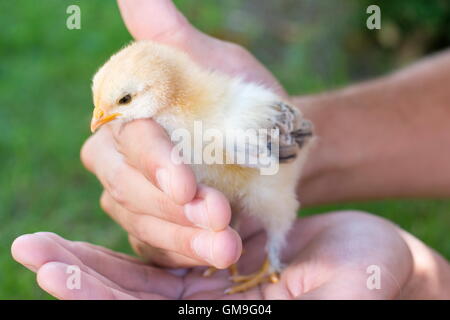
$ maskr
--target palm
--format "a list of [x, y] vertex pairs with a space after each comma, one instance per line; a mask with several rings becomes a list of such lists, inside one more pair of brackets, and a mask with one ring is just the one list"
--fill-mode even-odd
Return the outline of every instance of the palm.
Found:
[[[62, 299], [217, 299], [225, 298], [242, 299], [338, 298], [390, 298], [398, 296], [412, 266], [409, 250], [394, 226], [380, 219], [359, 213], [338, 213], [299, 219], [290, 234], [284, 257], [286, 267], [279, 282], [275, 284], [267, 284], [249, 291], [229, 296], [224, 294], [224, 289], [231, 285], [226, 269], [206, 278], [202, 276], [203, 268], [172, 270], [149, 266], [134, 258], [86, 243], [72, 242], [49, 233], [41, 233], [20, 237], [13, 245], [13, 255], [18, 261], [32, 269], [37, 270], [39, 285], [50, 294]], [[245, 252], [239, 262], [239, 272], [244, 273], [255, 271], [260, 265], [264, 257], [264, 233], [258, 232], [245, 241]], [[66, 288], [67, 265], [78, 265], [82, 272], [80, 290], [70, 290]], [[380, 266], [382, 288], [378, 290], [369, 290], [366, 285], [367, 278], [366, 267], [373, 264]]]

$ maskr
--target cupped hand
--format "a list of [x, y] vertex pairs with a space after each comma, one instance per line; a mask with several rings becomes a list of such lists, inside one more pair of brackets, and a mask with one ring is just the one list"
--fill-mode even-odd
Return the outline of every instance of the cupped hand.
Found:
[[[241, 240], [238, 234], [229, 227], [231, 212], [227, 199], [218, 191], [208, 187], [197, 185], [191, 168], [183, 164], [174, 164], [169, 157], [172, 145], [168, 136], [157, 124], [150, 120], [140, 120], [128, 124], [120, 128], [113, 124], [105, 126], [87, 140], [81, 151], [81, 157], [84, 165], [98, 177], [105, 190], [101, 198], [101, 207], [130, 234], [130, 242], [137, 253], [149, 259], [154, 263], [165, 266], [192, 266], [209, 264], [219, 268], [227, 267], [237, 260], [241, 252]], [[285, 94], [275, 78], [250, 54], [238, 45], [215, 39], [197, 30], [191, 26], [170, 0], [136, 0], [118, 2], [124, 20], [131, 34], [137, 39], [148, 39], [179, 48], [189, 54], [194, 60], [208, 68], [217, 69], [232, 75], [238, 75], [250, 81], [256, 81], [271, 87], [279, 93]]]
[[[71, 242], [51, 233], [38, 233], [21, 236], [12, 244], [12, 254], [17, 261], [36, 273], [39, 285], [50, 294], [61, 299], [282, 299], [389, 299], [399, 297], [406, 297], [403, 291], [410, 279], [413, 268], [413, 261], [410, 249], [404, 238], [406, 234], [387, 221], [364, 213], [354, 212], [338, 212], [299, 219], [290, 233], [283, 257], [286, 267], [282, 273], [279, 282], [274, 284], [265, 284], [244, 293], [225, 295], [224, 290], [232, 285], [227, 270], [221, 270], [207, 278], [202, 276], [204, 268], [200, 267], [189, 269], [168, 269], [148, 265], [134, 258], [83, 242]], [[238, 263], [239, 271], [244, 275], [259, 268], [264, 258], [264, 249], [265, 233], [259, 232], [245, 240], [245, 252]], [[69, 289], [66, 284], [69, 276], [66, 272], [68, 266], [77, 265], [81, 269], [80, 289]]]

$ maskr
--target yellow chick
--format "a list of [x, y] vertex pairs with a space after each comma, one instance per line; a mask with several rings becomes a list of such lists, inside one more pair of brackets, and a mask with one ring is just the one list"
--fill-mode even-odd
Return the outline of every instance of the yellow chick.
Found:
[[[124, 48], [114, 55], [98, 70], [93, 79], [93, 98], [95, 107], [91, 124], [92, 131], [113, 120], [125, 123], [136, 119], [151, 118], [165, 129], [174, 142], [180, 142], [174, 138], [179, 130], [195, 135], [199, 122], [203, 131], [211, 130], [221, 134], [226, 143], [219, 139], [211, 141], [202, 140], [201, 148], [193, 148], [188, 159], [184, 150], [180, 153], [182, 160], [187, 161], [197, 156], [204, 157], [204, 148], [212, 142], [215, 156], [220, 160], [213, 163], [194, 161], [190, 162], [198, 182], [211, 186], [223, 192], [230, 202], [233, 212], [232, 226], [237, 227], [240, 213], [257, 217], [267, 232], [266, 250], [268, 258], [259, 272], [246, 276], [234, 276], [234, 280], [239, 283], [226, 292], [231, 293], [244, 291], [266, 280], [277, 281], [277, 275], [282, 269], [280, 254], [287, 234], [296, 217], [299, 204], [296, 198], [296, 186], [307, 152], [312, 131], [312, 124], [303, 118], [299, 111], [292, 107], [276, 94], [263, 86], [201, 67], [179, 50], [148, 41], [137, 41]], [[259, 136], [241, 140], [242, 132], [257, 132]], [[232, 162], [237, 159], [246, 160]]]

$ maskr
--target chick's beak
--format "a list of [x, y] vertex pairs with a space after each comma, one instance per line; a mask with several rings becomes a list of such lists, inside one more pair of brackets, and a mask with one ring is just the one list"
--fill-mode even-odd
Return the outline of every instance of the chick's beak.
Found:
[[93, 116], [91, 122], [91, 132], [93, 133], [100, 127], [106, 123], [111, 121], [121, 115], [120, 113], [115, 113], [108, 115], [106, 115], [104, 111], [101, 108], [95, 107], [93, 112]]

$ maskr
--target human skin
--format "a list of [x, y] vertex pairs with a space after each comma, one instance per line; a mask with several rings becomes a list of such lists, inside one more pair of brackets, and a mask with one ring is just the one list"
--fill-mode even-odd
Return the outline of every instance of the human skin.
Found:
[[[450, 115], [450, 95], [445, 85], [450, 79], [450, 55], [445, 53], [389, 76], [336, 91], [314, 96], [291, 98], [313, 122], [318, 139], [309, 156], [299, 187], [299, 197], [304, 207], [341, 201], [406, 196], [446, 196], [448, 192], [450, 162], [442, 146], [450, 137], [445, 121]], [[134, 176], [143, 175], [153, 181], [155, 163], [171, 163], [161, 158], [170, 151], [170, 142], [156, 125], [149, 120], [129, 124], [119, 132], [114, 126], [107, 127], [87, 141], [82, 152], [82, 158], [86, 166], [97, 175], [105, 187], [101, 202], [103, 208], [130, 233], [130, 240], [136, 251], [156, 264], [173, 267], [203, 265], [206, 261], [188, 246], [198, 234], [208, 232], [209, 236], [217, 241], [205, 242], [205, 252], [221, 252], [208, 260], [212, 265], [222, 267], [232, 264], [240, 254], [240, 249], [232, 253], [230, 248], [239, 248], [240, 239], [228, 226], [231, 213], [224, 197], [215, 190], [202, 186], [198, 190], [187, 166], [178, 166], [168, 192], [157, 193], [143, 192], [143, 185], [131, 180], [132, 175], [126, 173], [127, 163], [141, 170], [134, 171]], [[132, 2], [118, 1], [122, 16], [131, 34], [137, 39], [149, 39], [179, 48], [187, 52], [199, 63], [233, 75], [240, 75], [251, 81], [260, 81], [283, 95], [283, 90], [275, 78], [242, 47], [212, 38], [194, 29], [169, 1], [161, 0], [150, 3], [137, 1]], [[182, 235], [185, 228], [190, 234], [172, 239], [173, 247], [168, 249], [165, 242], [150, 238], [145, 234], [157, 229], [164, 219], [175, 223], [167, 227]], [[183, 213], [189, 207], [196, 223], [205, 226], [203, 231], [185, 221]], [[239, 230], [242, 237], [259, 229], [256, 225], [246, 224], [248, 230]], [[160, 221], [150, 217], [149, 209], [157, 204]], [[131, 143], [133, 135], [143, 137], [144, 146]], [[102, 159], [111, 159], [114, 152], [121, 155], [122, 164]], [[438, 259], [443, 271], [449, 269], [444, 260]], [[109, 179], [96, 166], [113, 177], [118, 176], [123, 179]], [[123, 168], [117, 176], [112, 168]], [[112, 141], [118, 148], [106, 147]], [[131, 208], [136, 204], [142, 204], [142, 208]], [[202, 207], [203, 199], [207, 199], [207, 205]], [[145, 224], [145, 229], [134, 227]], [[176, 190], [183, 185], [184, 191]], [[200, 191], [193, 196], [192, 190]], [[147, 163], [139, 165], [144, 158]], [[138, 199], [135, 194], [143, 194]]]
[[[345, 211], [298, 219], [289, 237], [289, 245], [285, 250], [283, 259], [287, 265], [276, 284], [267, 283], [243, 293], [227, 295], [223, 291], [232, 284], [226, 270], [219, 271], [208, 278], [202, 276], [204, 268], [170, 270], [146, 264], [135, 258], [87, 243], [68, 241], [52, 233], [38, 233], [21, 236], [13, 242], [12, 253], [15, 259], [37, 274], [37, 280], [42, 289], [60, 299], [288, 299], [370, 299], [449, 298], [441, 295], [447, 279], [439, 278], [436, 272], [434, 277], [423, 277], [423, 269], [429, 269], [433, 261], [427, 257], [432, 252], [416, 239], [385, 220], [365, 213]], [[258, 232], [245, 240], [247, 250], [237, 266], [243, 274], [257, 270], [264, 257], [265, 232]], [[81, 269], [80, 288], [76, 290], [67, 288], [67, 267], [77, 265]], [[367, 268], [374, 265], [380, 269], [379, 289], [371, 289], [367, 284], [369, 277], [373, 275]]]
[[447, 122], [450, 117], [450, 52], [446, 51], [429, 57], [393, 74], [371, 81], [355, 85], [336, 91], [308, 97], [298, 97], [293, 100], [314, 123], [319, 140], [317, 146], [311, 154], [299, 186], [300, 199], [304, 205], [312, 205], [360, 200], [407, 197], [450, 197], [450, 142], [450, 127]]
[[[371, 82], [318, 96], [300, 97], [291, 99], [314, 123], [318, 140], [309, 157], [299, 188], [299, 197], [304, 206], [341, 201], [400, 196], [442, 196], [448, 193], [446, 151], [441, 146], [449, 138], [444, 124], [449, 98], [444, 86], [448, 81], [449, 55], [443, 55], [393, 75]], [[210, 264], [220, 268], [228, 267], [240, 257], [243, 240], [245, 247], [252, 235], [260, 232], [259, 226], [254, 222], [247, 223], [239, 235], [229, 227], [231, 212], [227, 200], [219, 191], [203, 186], [197, 186], [190, 168], [184, 165], [173, 165], [169, 160], [171, 143], [164, 131], [151, 120], [141, 120], [126, 125], [120, 130], [114, 125], [106, 126], [88, 140], [82, 149], [82, 161], [97, 176], [105, 188], [101, 200], [102, 208], [129, 232], [131, 242], [136, 251], [156, 265], [167, 267], [187, 267]], [[200, 63], [233, 75], [240, 75], [251, 81], [260, 81], [284, 95], [280, 85], [264, 67], [241, 47], [214, 39], [194, 29], [175, 8], [169, 0], [119, 2], [123, 18], [132, 35], [137, 39], [149, 39], [180, 48]], [[404, 273], [411, 276], [400, 284], [427, 298], [446, 295], [445, 286], [433, 285], [435, 277], [449, 281], [449, 264], [432, 250], [398, 231], [408, 245], [398, 252], [385, 251], [396, 257], [409, 250], [414, 258], [417, 250], [420, 254], [419, 264], [401, 264]], [[156, 172], [162, 165], [170, 171], [169, 181], [157, 181]], [[290, 241], [286, 249], [297, 248], [300, 255], [302, 236]], [[191, 245], [196, 237], [202, 237], [202, 248], [195, 248]], [[324, 290], [321, 297], [333, 297], [334, 290]], [[326, 222], [330, 215], [324, 215], [320, 220]], [[339, 230], [338, 224], [327, 231]], [[420, 277], [416, 277], [416, 270], [420, 270]], [[187, 210], [193, 222], [186, 217]], [[382, 297], [397, 297], [393, 294]]]

